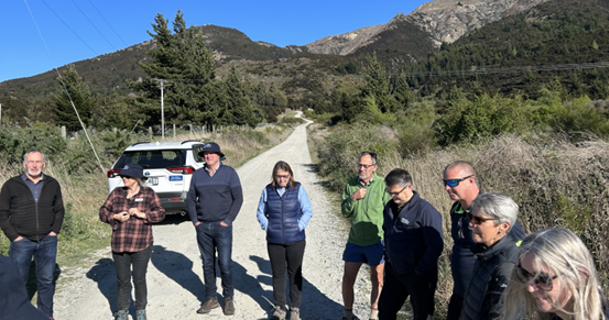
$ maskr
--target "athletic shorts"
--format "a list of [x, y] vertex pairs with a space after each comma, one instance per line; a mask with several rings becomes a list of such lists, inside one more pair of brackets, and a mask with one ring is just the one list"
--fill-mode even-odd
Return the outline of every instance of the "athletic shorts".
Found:
[[376, 244], [368, 246], [361, 246], [350, 243], [347, 243], [343, 256], [343, 260], [346, 262], [365, 263], [373, 267], [384, 263], [384, 240]]

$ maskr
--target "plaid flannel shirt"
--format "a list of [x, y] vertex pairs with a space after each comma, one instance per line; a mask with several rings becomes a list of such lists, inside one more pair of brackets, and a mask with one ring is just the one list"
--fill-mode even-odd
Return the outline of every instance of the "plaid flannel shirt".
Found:
[[[165, 217], [165, 210], [162, 208], [160, 199], [152, 189], [147, 187], [141, 187], [139, 192], [129, 200], [127, 198], [128, 191], [126, 187], [116, 187], [110, 194], [105, 202], [100, 209], [99, 214], [101, 221], [110, 224], [113, 230], [111, 242], [112, 251], [117, 253], [126, 252], [139, 252], [149, 247], [153, 243], [152, 228], [151, 223], [162, 221]], [[120, 222], [112, 218], [115, 214], [129, 210], [131, 208], [137, 208], [146, 214], [146, 219], [142, 219], [132, 216], [125, 222]]]

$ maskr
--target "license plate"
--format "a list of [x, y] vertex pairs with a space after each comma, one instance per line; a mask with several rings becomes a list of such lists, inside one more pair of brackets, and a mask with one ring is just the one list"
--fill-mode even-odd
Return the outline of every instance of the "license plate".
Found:
[[147, 179], [146, 184], [149, 186], [157, 186], [159, 182], [158, 178], [156, 177], [152, 177]]

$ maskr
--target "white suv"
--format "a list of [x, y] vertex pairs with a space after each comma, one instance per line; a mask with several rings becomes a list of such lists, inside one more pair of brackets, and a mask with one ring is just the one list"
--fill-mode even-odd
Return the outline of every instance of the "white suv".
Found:
[[167, 214], [179, 213], [183, 215], [187, 214], [187, 205], [186, 200], [192, 176], [195, 170], [204, 166], [204, 158], [198, 155], [203, 148], [202, 142], [192, 140], [190, 141], [176, 142], [136, 143], [127, 148], [113, 166], [107, 173], [108, 179], [109, 192], [119, 186], [123, 186], [122, 180], [118, 175], [126, 164], [137, 163], [143, 167], [145, 176], [147, 177], [146, 184], [154, 190], [159, 197]]

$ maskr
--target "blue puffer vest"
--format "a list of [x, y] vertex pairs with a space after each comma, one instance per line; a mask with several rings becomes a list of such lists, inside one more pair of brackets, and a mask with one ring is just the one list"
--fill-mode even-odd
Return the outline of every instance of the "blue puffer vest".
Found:
[[280, 196], [275, 189], [270, 184], [266, 186], [267, 200], [267, 217], [269, 221], [267, 231], [267, 241], [270, 243], [287, 245], [295, 243], [299, 241], [305, 240], [305, 232], [299, 230], [298, 221], [302, 215], [300, 204], [298, 200], [298, 195], [301, 184], [297, 183], [294, 188], [286, 187], [283, 196]]

